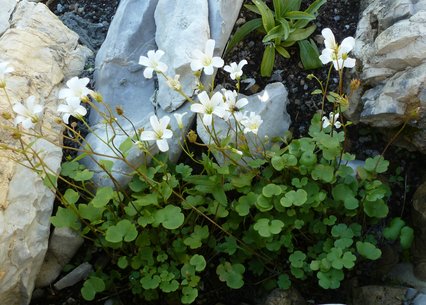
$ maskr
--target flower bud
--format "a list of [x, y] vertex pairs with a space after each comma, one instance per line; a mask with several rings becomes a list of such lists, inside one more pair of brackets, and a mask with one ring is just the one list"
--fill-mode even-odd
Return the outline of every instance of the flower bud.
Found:
[[2, 89], [6, 88], [6, 82], [4, 80], [0, 80], [0, 89]]
[[309, 80], [312, 80], [314, 77], [314, 75], [312, 74], [308, 74], [306, 78]]
[[8, 112], [4, 112], [0, 115], [5, 119], [8, 120], [12, 119], [12, 115]]
[[93, 91], [91, 94], [92, 98], [96, 100], [97, 102], [101, 103], [103, 102], [103, 98], [101, 94], [99, 92]]
[[15, 131], [11, 134], [11, 135], [13, 139], [19, 140], [22, 136], [21, 132], [17, 130]]
[[197, 139], [197, 135], [195, 131], [191, 130], [190, 130], [187, 135], [187, 138], [190, 143], [196, 143]]
[[116, 106], [116, 107], [115, 109], [117, 114], [121, 116], [124, 114], [124, 111], [122, 107], [120, 106]]
[[62, 124], [63, 123], [62, 119], [57, 117], [57, 118], [54, 119], [54, 122], [57, 124]]
[[351, 91], [355, 91], [356, 90], [360, 87], [361, 83], [362, 82], [358, 79], [352, 79], [350, 83], [350, 87]]

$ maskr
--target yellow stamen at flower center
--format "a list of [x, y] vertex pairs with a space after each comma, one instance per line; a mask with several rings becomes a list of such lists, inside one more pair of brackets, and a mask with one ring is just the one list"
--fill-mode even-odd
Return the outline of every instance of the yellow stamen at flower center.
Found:
[[210, 66], [212, 63], [212, 58], [208, 57], [204, 57], [203, 62], [202, 60], [203, 66]]

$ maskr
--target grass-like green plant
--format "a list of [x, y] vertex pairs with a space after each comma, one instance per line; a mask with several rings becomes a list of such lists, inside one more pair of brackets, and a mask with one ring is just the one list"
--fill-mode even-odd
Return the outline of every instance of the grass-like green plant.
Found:
[[[293, 140], [289, 135], [267, 140], [256, 136], [262, 122], [261, 117], [252, 112], [249, 116], [241, 111], [247, 101], [239, 98], [236, 91], [213, 92], [213, 86], [206, 89], [199, 81], [202, 72], [213, 73], [213, 68], [223, 66], [223, 60], [213, 56], [214, 41], [208, 41], [204, 52], [196, 52], [191, 66], [198, 78], [198, 101], [183, 92], [177, 76], [171, 78], [166, 75], [167, 66], [160, 61], [163, 51], [148, 51], [148, 57], [141, 56], [140, 63], [147, 66], [143, 74], [150, 78], [155, 71], [159, 76], [166, 77], [171, 88], [185, 97], [211, 137], [209, 143], [201, 143], [193, 130], [180, 142], [189, 162], [176, 164], [168, 161], [168, 141], [172, 136], [169, 117], [158, 118], [154, 115], [150, 119], [152, 128], [136, 132], [120, 145], [115, 145], [113, 137], [104, 140], [115, 154], [106, 156], [94, 151], [77, 130], [65, 124], [67, 138], [83, 143], [79, 155], [64, 162], [58, 177], [51, 171], [41, 155], [33, 146], [33, 138], [44, 138], [38, 125], [43, 109], [32, 97], [25, 105], [9, 101], [14, 112], [2, 114], [8, 128], [20, 143], [21, 151], [5, 144], [0, 148], [21, 153], [24, 157], [20, 163], [33, 169], [45, 177], [46, 184], [56, 192], [61, 203], [51, 221], [54, 226], [70, 228], [78, 232], [109, 259], [106, 266], [95, 265], [95, 270], [84, 282], [80, 292], [85, 300], [92, 301], [100, 294], [114, 295], [130, 291], [136, 298], [151, 301], [166, 299], [171, 303], [191, 304], [195, 301], [206, 280], [213, 275], [231, 289], [244, 287], [248, 276], [266, 289], [280, 288], [287, 289], [294, 283], [307, 280], [326, 289], [337, 289], [345, 277], [362, 260], [377, 260], [381, 255], [380, 244], [381, 234], [369, 229], [388, 216], [390, 189], [379, 176], [387, 170], [389, 163], [380, 155], [367, 159], [364, 166], [353, 169], [349, 163], [356, 157], [344, 151], [346, 129], [350, 122], [345, 122], [338, 116], [347, 106], [347, 97], [342, 90], [342, 69], [355, 64], [347, 54], [353, 44], [353, 39], [346, 40], [345, 48], [339, 48], [328, 28], [327, 45], [331, 48], [324, 50], [320, 61], [331, 63], [329, 78], [334, 65], [341, 81], [336, 92], [329, 91], [329, 79], [324, 83], [317, 79], [321, 88], [312, 93], [323, 95], [323, 108], [312, 119], [308, 136]], [[58, 111], [63, 113], [63, 120], [68, 124], [70, 116], [78, 118], [91, 130], [84, 118], [85, 108], [80, 105], [80, 98], [99, 111], [99, 102], [108, 111], [100, 113], [111, 130], [123, 130], [114, 115], [125, 115], [122, 109], [111, 110], [97, 94], [87, 89], [88, 79], [72, 78], [60, 93], [67, 103], [59, 106]], [[106, 157], [97, 163], [115, 186], [113, 164], [117, 159], [133, 169], [132, 180], [124, 187], [96, 186], [93, 182], [94, 172], [80, 163], [80, 159], [93, 156]], [[383, 233], [388, 239], [399, 240], [404, 249], [410, 248], [413, 232], [401, 219], [394, 219]], [[135, 148], [139, 149], [152, 161], [137, 167], [128, 160], [128, 153]], [[245, 61], [224, 68], [236, 82], [238, 87]], [[214, 120], [225, 120], [230, 130], [217, 130]], [[333, 113], [323, 117], [326, 101], [332, 104]], [[152, 140], [162, 153], [152, 154]], [[55, 186], [58, 179], [65, 184], [65, 191]], [[200, 147], [199, 154], [191, 151], [189, 144]], [[183, 128], [181, 115], [176, 117], [179, 128]], [[5, 81], [1, 87], [7, 95]], [[221, 156], [220, 164], [214, 156]]]
[[316, 29], [316, 25], [310, 22], [316, 19], [316, 15], [321, 6], [326, 3], [326, 0], [315, 0], [305, 11], [300, 11], [302, 0], [273, 0], [273, 9], [270, 9], [263, 0], [253, 0], [254, 4], [246, 4], [243, 6], [262, 17], [250, 20], [238, 28], [228, 43], [226, 53], [231, 50], [250, 33], [256, 30], [260, 31], [264, 36], [262, 40], [265, 47], [260, 68], [261, 76], [266, 77], [271, 76], [275, 62], [275, 57], [277, 54], [285, 58], [290, 58], [290, 54], [287, 49], [297, 43], [299, 47], [301, 61], [305, 69], [313, 69], [321, 67], [321, 62], [318, 58], [319, 52], [313, 40], [307, 40]]

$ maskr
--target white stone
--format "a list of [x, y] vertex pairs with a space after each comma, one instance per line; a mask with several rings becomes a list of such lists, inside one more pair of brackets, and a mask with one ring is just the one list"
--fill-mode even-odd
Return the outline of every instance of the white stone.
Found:
[[[117, 118], [127, 134], [134, 135], [134, 129], [150, 128], [149, 117], [155, 113], [159, 117], [166, 115], [171, 116], [171, 127], [174, 133], [174, 140], [169, 143], [170, 149], [169, 159], [177, 160], [181, 152], [179, 141], [181, 134], [185, 134], [195, 116], [190, 111], [188, 102], [182, 105], [183, 99], [179, 96], [178, 100], [171, 89], [160, 78], [158, 86], [153, 79], [145, 79], [143, 75], [144, 67], [138, 65], [139, 57], [147, 54], [148, 50], [162, 49], [166, 54], [163, 58], [169, 67], [169, 75], [181, 74], [181, 79], [193, 79], [189, 64], [190, 50], [196, 47], [203, 50], [207, 39], [211, 38], [220, 42], [216, 44], [218, 56], [222, 53], [231, 32], [242, 3], [242, 1], [217, 0], [177, 1], [171, 6], [169, 1], [159, 0], [136, 1], [122, 0], [109, 29], [107, 37], [96, 57], [96, 70], [95, 77], [97, 89], [113, 111], [118, 106], [122, 106], [127, 117], [133, 124], [120, 117]], [[144, 156], [139, 149], [134, 146], [127, 157], [127, 162], [114, 161], [113, 175], [120, 185], [124, 185], [130, 180], [133, 170], [149, 159]], [[113, 184], [107, 176], [95, 163], [104, 157], [96, 157], [92, 160], [85, 160], [87, 166], [96, 172], [94, 178], [96, 184], [103, 185]], [[97, 135], [105, 140], [112, 130], [106, 128], [96, 111], [92, 111], [89, 121]], [[92, 133], [86, 138], [95, 152], [106, 154], [114, 153]], [[184, 113], [188, 113], [184, 118], [184, 130], [178, 130], [172, 113]], [[113, 141], [117, 147], [128, 137], [120, 130]], [[191, 81], [185, 81], [183, 90], [192, 96], [193, 85]], [[153, 142], [152, 153], [156, 153], [156, 146]], [[154, 90], [159, 86], [159, 91]]]
[[9, 21], [10, 16], [14, 9], [15, 9], [17, 2], [16, 0], [1, 0], [0, 5], [1, 5], [0, 16], [0, 35], [2, 35], [9, 27], [10, 26]]
[[83, 238], [77, 233], [69, 228], [65, 227], [63, 228], [55, 228], [50, 237], [49, 244], [46, 256], [35, 283], [36, 287], [44, 287], [50, 285], [59, 275], [65, 265], [70, 262], [70, 261], [83, 243]]
[[[404, 138], [404, 146], [410, 144], [408, 148], [426, 152], [426, 93], [425, 89], [426, 77], [426, 0], [413, 1], [409, 0], [373, 0], [363, 12], [357, 28], [355, 47], [353, 53], [362, 69], [361, 75], [355, 75], [367, 89], [353, 94], [350, 103], [350, 109], [346, 114], [354, 122], [360, 121], [376, 127], [389, 128], [398, 127], [406, 121], [410, 127], [409, 135], [403, 132], [400, 138]], [[418, 117], [411, 115], [418, 109]]]
[[[10, 26], [0, 38], [0, 61], [8, 61], [16, 70], [7, 77], [7, 89], [12, 103], [25, 99], [32, 94], [45, 105], [45, 112], [41, 123], [45, 131], [44, 138], [35, 142], [32, 147], [42, 157], [52, 172], [56, 173], [59, 169], [62, 154], [62, 150], [57, 146], [60, 142], [62, 129], [55, 121], [58, 102], [57, 93], [65, 77], [80, 72], [84, 66], [85, 57], [89, 54], [88, 50], [78, 45], [78, 36], [63, 25], [61, 21], [43, 4], [20, 1], [11, 15]], [[20, 156], [0, 149], [0, 304], [21, 305], [29, 303], [37, 274], [43, 261], [47, 249], [50, 227], [50, 220], [55, 196], [44, 184], [42, 178], [26, 167], [17, 165], [11, 158]], [[19, 147], [17, 142], [12, 139], [6, 128], [0, 128], [0, 143], [6, 143], [12, 147]], [[0, 91], [0, 111], [11, 111], [4, 93]], [[35, 141], [24, 136], [24, 141]], [[2, 120], [0, 125], [11, 124]]]
[[[243, 107], [242, 111], [247, 113], [254, 112], [261, 117], [263, 121], [259, 128], [257, 135], [261, 142], [265, 142], [265, 147], [269, 148], [271, 143], [270, 139], [274, 137], [282, 137], [289, 128], [291, 121], [290, 117], [287, 112], [286, 108], [288, 101], [288, 91], [282, 83], [273, 83], [267, 85], [262, 92], [247, 97], [242, 94], [238, 95], [238, 99], [246, 97], [249, 103]], [[225, 138], [228, 134], [232, 134], [231, 139], [235, 139], [233, 130], [229, 132], [228, 121], [214, 117], [214, 128], [220, 140]], [[210, 143], [211, 139], [210, 135], [203, 125], [201, 118], [202, 114], [197, 117], [197, 134], [204, 143]], [[260, 144], [255, 135], [247, 132], [246, 136], [249, 143], [250, 151], [255, 155], [259, 152]], [[222, 163], [223, 159], [219, 153], [216, 157], [218, 162]], [[232, 144], [236, 142], [231, 140]]]
[[[191, 96], [195, 83], [195, 78], [189, 64], [191, 60], [191, 54], [193, 50], [198, 49], [204, 51], [206, 41], [210, 38], [210, 30], [208, 18], [209, 13], [207, 0], [195, 0], [191, 1], [183, 0], [176, 0], [174, 5], [170, 5], [170, 0], [159, 0], [155, 13], [155, 21], [157, 27], [155, 37], [158, 48], [166, 52], [162, 59], [168, 66], [167, 74], [173, 77], [177, 74], [180, 75], [180, 81], [187, 95]], [[159, 87], [157, 99], [161, 108], [167, 111], [173, 111], [180, 107], [185, 101], [183, 97], [178, 93], [170, 89], [163, 77], [159, 77]], [[222, 54], [214, 54], [219, 57]]]

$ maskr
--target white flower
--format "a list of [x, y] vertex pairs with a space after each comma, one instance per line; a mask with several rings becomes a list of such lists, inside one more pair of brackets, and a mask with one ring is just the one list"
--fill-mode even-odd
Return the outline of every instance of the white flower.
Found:
[[173, 114], [177, 122], [179, 128], [182, 129], [183, 129], [183, 125], [182, 118], [188, 113], [186, 112], [182, 113], [175, 113]]
[[218, 57], [213, 57], [214, 48], [215, 44], [215, 40], [209, 39], [206, 43], [204, 53], [200, 50], [194, 50], [192, 53], [192, 60], [190, 64], [192, 70], [197, 71], [203, 69], [206, 75], [212, 75], [214, 72], [214, 67], [219, 68], [223, 66], [224, 62], [222, 58]]
[[155, 50], [151, 50], [147, 52], [147, 57], [145, 56], [140, 56], [139, 60], [139, 64], [147, 67], [145, 68], [144, 73], [144, 77], [148, 79], [152, 78], [153, 74], [153, 71], [158, 72], [164, 73], [168, 70], [166, 69], [168, 68], [166, 64], [160, 61], [160, 59], [165, 53], [165, 52], [161, 50], [153, 51]]
[[323, 122], [322, 127], [325, 128], [326, 128], [331, 125], [331, 122], [334, 122], [334, 125], [337, 129], [341, 127], [341, 123], [338, 121], [339, 115], [339, 113], [334, 114], [333, 112], [330, 112], [329, 117], [328, 119], [326, 116], [323, 116], [322, 121]]
[[165, 152], [169, 150], [169, 146], [167, 140], [168, 139], [173, 137], [173, 133], [168, 127], [170, 121], [170, 117], [166, 116], [163, 117], [159, 120], [155, 114], [150, 117], [150, 121], [153, 131], [143, 131], [140, 136], [141, 141], [155, 141], [158, 147], [161, 152]]
[[246, 105], [248, 104], [248, 102], [247, 98], [245, 98], [237, 99], [238, 95], [238, 93], [234, 90], [232, 91], [223, 89], [222, 91], [225, 99], [225, 106], [227, 111], [224, 117], [225, 120], [227, 120], [231, 114], [238, 112]]
[[202, 122], [207, 126], [211, 126], [212, 122], [212, 115], [214, 114], [222, 119], [224, 117], [226, 110], [223, 101], [223, 97], [221, 93], [217, 91], [210, 100], [209, 95], [204, 91], [197, 95], [200, 103], [196, 103], [191, 105], [191, 111], [197, 113], [203, 114]]
[[68, 80], [66, 84], [68, 88], [64, 88], [59, 91], [58, 97], [61, 99], [73, 99], [77, 98], [80, 100], [87, 98], [87, 94], [88, 95], [93, 93], [93, 91], [87, 88], [87, 86], [89, 82], [89, 78], [82, 78], [74, 77], [69, 80]]
[[7, 74], [8, 74], [14, 71], [14, 68], [10, 66], [8, 62], [0, 62], [0, 88], [4, 88], [6, 84], [6, 78]]
[[68, 97], [66, 100], [66, 104], [63, 104], [59, 105], [57, 111], [63, 113], [62, 117], [64, 122], [67, 124], [69, 123], [69, 117], [72, 116], [78, 118], [85, 116], [87, 112], [86, 108], [80, 105], [81, 101], [79, 97]]
[[323, 64], [326, 64], [333, 61], [334, 68], [337, 70], [345, 68], [343, 67], [351, 68], [355, 66], [355, 59], [348, 57], [348, 53], [354, 48], [355, 43], [355, 39], [352, 37], [346, 37], [339, 46], [335, 41], [334, 33], [328, 28], [322, 29], [322, 34], [324, 38], [325, 48], [319, 58]]
[[251, 115], [247, 116], [241, 120], [241, 124], [245, 127], [243, 131], [245, 133], [251, 132], [255, 134], [257, 134], [259, 128], [263, 121], [260, 116], [255, 114], [255, 112], [250, 112], [250, 114]]
[[243, 73], [242, 69], [245, 64], [246, 66], [247, 62], [245, 59], [239, 62], [237, 66], [236, 62], [233, 62], [229, 65], [224, 66], [224, 70], [230, 74], [231, 79], [235, 80], [235, 79], [239, 80]]
[[33, 96], [29, 96], [26, 100], [24, 104], [20, 103], [16, 103], [12, 108], [17, 115], [14, 120], [15, 125], [22, 124], [22, 127], [26, 129], [30, 129], [34, 127], [35, 123], [37, 123], [41, 116], [43, 111], [43, 107], [39, 104], [36, 103], [36, 98]]
[[182, 89], [182, 86], [179, 80], [180, 75], [178, 74], [177, 74], [173, 77], [175, 78], [167, 77], [167, 84], [170, 88], [174, 90], [179, 91]]

